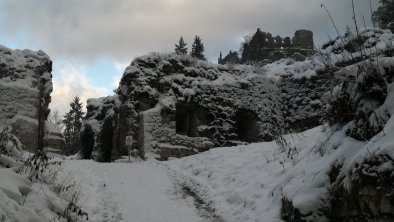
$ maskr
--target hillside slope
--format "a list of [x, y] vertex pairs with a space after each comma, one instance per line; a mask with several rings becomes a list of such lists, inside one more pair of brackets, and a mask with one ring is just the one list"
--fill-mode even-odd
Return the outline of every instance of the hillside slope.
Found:
[[[384, 133], [380, 133], [369, 142], [362, 142], [346, 136], [346, 129], [337, 130], [322, 126], [301, 133], [286, 136], [287, 145], [283, 148], [274, 142], [268, 142], [232, 147], [217, 148], [195, 156], [169, 161], [168, 166], [173, 170], [178, 182], [187, 186], [200, 195], [226, 222], [247, 221], [309, 221], [348, 221], [352, 219], [359, 221], [392, 221], [394, 217], [394, 205], [389, 200], [393, 200], [394, 144], [394, 118], [391, 118], [384, 129]], [[372, 201], [375, 205], [370, 205], [368, 201]], [[347, 199], [340, 198], [347, 195]]]
[[361, 37], [351, 32], [330, 42], [320, 51], [330, 59], [315, 64], [315, 69], [308, 68], [315, 60], [323, 58], [317, 55], [302, 63], [285, 64], [286, 59], [266, 66], [266, 71], [271, 73], [273, 77], [288, 78], [285, 76], [305, 78], [326, 72], [334, 77], [339, 77], [338, 82], [331, 87], [332, 91], [328, 94], [326, 120], [331, 125], [325, 125], [297, 134], [284, 136], [284, 140], [211, 150], [200, 155], [172, 161], [167, 164], [174, 170], [179, 182], [185, 184], [198, 193], [227, 221], [358, 221], [362, 222], [377, 221], [394, 221], [394, 82], [394, 60], [392, 47], [394, 39], [390, 31], [366, 29], [361, 31]]

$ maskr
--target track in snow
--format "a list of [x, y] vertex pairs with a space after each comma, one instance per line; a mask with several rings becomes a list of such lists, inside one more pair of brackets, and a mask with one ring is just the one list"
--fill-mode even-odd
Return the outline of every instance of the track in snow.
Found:
[[80, 203], [89, 214], [90, 221], [108, 221], [159, 222], [201, 222], [207, 220], [199, 216], [199, 212], [194, 205], [194, 201], [192, 197], [185, 197], [173, 183], [164, 166], [159, 162], [139, 162], [130, 164], [124, 163], [101, 163], [85, 160], [66, 160], [64, 166], [65, 172], [72, 172], [76, 181], [79, 181], [81, 185], [81, 199]]

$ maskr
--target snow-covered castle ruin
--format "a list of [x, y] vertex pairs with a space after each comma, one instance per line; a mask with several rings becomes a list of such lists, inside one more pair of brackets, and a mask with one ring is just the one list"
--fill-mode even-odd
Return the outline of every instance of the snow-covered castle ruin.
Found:
[[[121, 155], [126, 155], [125, 137], [132, 135], [134, 140], [133, 148], [143, 156], [147, 153], [159, 156], [163, 159], [191, 155], [215, 147], [262, 141], [269, 141], [286, 131], [299, 131], [309, 127], [319, 125], [324, 109], [319, 100], [327, 90], [327, 76], [320, 77], [318, 82], [314, 79], [283, 77], [284, 81], [277, 81], [278, 78], [266, 75], [266, 70], [254, 66], [242, 65], [233, 66], [216, 64], [197, 60], [188, 56], [183, 56], [172, 54], [153, 54], [135, 59], [125, 71], [115, 96], [93, 99], [89, 99], [87, 105], [87, 118], [82, 135], [84, 158], [92, 157], [99, 161], [108, 161]], [[293, 104], [295, 98], [300, 107]], [[314, 96], [308, 96], [313, 89]]]
[[139, 150], [141, 155], [145, 152], [158, 153], [163, 159], [172, 156], [182, 156], [194, 154], [218, 146], [238, 144], [244, 142], [254, 142], [272, 139], [275, 132], [274, 125], [281, 124], [274, 110], [278, 110], [280, 105], [277, 86], [261, 75], [254, 68], [246, 66], [230, 69], [226, 66], [216, 65], [186, 56], [153, 54], [135, 59], [126, 69], [119, 86], [116, 96], [97, 99], [88, 99], [88, 120], [85, 126], [84, 135], [90, 143], [84, 145], [88, 157], [93, 150], [93, 157], [99, 158], [103, 156], [107, 158], [110, 153], [117, 155], [125, 153], [124, 140], [125, 135], [132, 135], [136, 141], [133, 147]]
[[[321, 124], [326, 116], [327, 105], [331, 90], [346, 77], [344, 73], [334, 73], [326, 69], [328, 63], [337, 68], [359, 61], [360, 54], [351, 50], [353, 34], [346, 34], [349, 36], [330, 41], [317, 53], [303, 61], [287, 58], [261, 66], [253, 66], [238, 64], [215, 64], [180, 55], [155, 53], [135, 59], [126, 69], [114, 96], [87, 100], [87, 116], [82, 135], [84, 158], [92, 157], [99, 161], [109, 161], [128, 153], [125, 144], [125, 136], [132, 136], [134, 140], [133, 147], [141, 156], [154, 155], [163, 159], [190, 155], [216, 147], [263, 141], [270, 141], [285, 133], [300, 132]], [[389, 35], [382, 31], [375, 31], [375, 35], [370, 35], [371, 30], [364, 30], [361, 34], [366, 37], [362, 45], [372, 53], [375, 49], [374, 41], [383, 42]], [[327, 62], [321, 62], [324, 57]]]
[[256, 33], [252, 36], [245, 38], [245, 41], [242, 45], [242, 53], [239, 58], [237, 51], [231, 51], [223, 58], [221, 53], [217, 63], [224, 64], [228, 63], [233, 64], [243, 63], [266, 62], [266, 63], [276, 61], [285, 58], [292, 58], [296, 60], [305, 60], [306, 56], [311, 56], [315, 51], [314, 49], [313, 32], [309, 30], [297, 30], [292, 38], [288, 37], [274, 36], [268, 32], [264, 32], [259, 29], [257, 29]]

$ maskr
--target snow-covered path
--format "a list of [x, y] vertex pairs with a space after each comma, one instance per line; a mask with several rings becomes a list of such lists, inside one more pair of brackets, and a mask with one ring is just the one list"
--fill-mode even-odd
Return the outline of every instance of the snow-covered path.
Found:
[[190, 222], [205, 221], [200, 217], [194, 205], [192, 197], [185, 198], [173, 182], [166, 169], [160, 162], [144, 162], [128, 164], [126, 163], [101, 163], [85, 160], [67, 160], [64, 165], [65, 172], [72, 172], [76, 181], [80, 181], [81, 189], [81, 197], [80, 204], [88, 211], [90, 221], [122, 221], [145, 222], [182, 222], [186, 221]]

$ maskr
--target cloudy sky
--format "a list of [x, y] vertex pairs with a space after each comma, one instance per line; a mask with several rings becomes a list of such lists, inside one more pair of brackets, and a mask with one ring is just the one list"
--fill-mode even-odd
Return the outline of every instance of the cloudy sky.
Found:
[[[171, 52], [181, 35], [190, 47], [195, 34], [199, 35], [204, 42], [206, 58], [215, 63], [220, 51], [238, 50], [244, 36], [255, 32], [258, 27], [275, 35], [292, 36], [297, 29], [308, 29], [314, 32], [315, 45], [319, 45], [328, 39], [328, 35], [334, 36], [334, 30], [327, 14], [320, 6], [323, 2], [331, 13], [338, 27], [343, 31], [348, 26], [353, 27], [351, 0], [55, 0], [0, 0], [0, 44], [14, 49], [18, 48], [43, 49], [53, 60], [54, 93], [53, 91], [51, 108], [63, 112], [67, 111], [72, 98], [77, 95], [84, 101], [91, 97], [99, 97], [111, 94], [125, 68], [133, 58], [153, 51]], [[369, 0], [354, 0], [357, 20], [364, 26], [362, 16], [369, 26], [371, 12]], [[373, 11], [378, 6], [378, 0], [371, 0]]]

